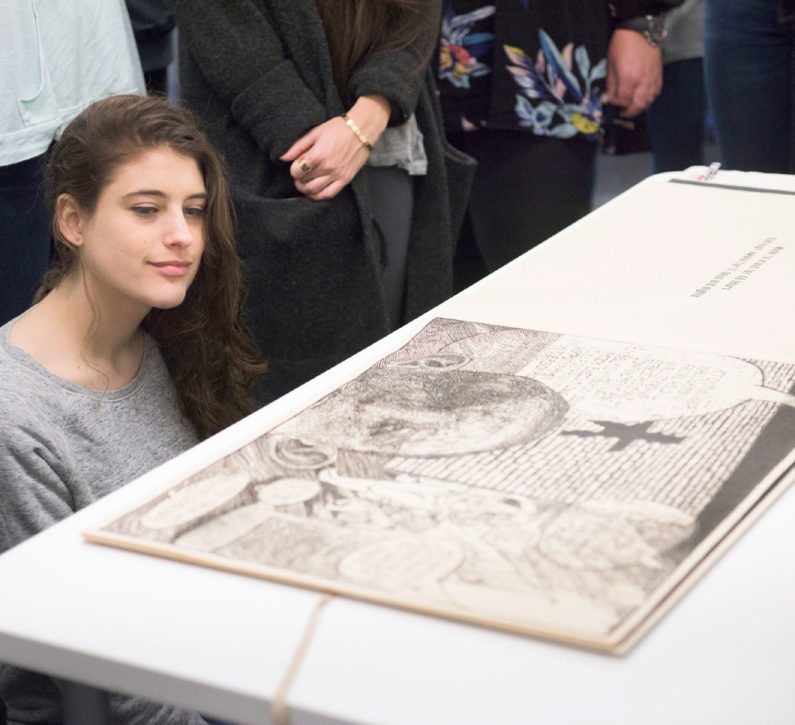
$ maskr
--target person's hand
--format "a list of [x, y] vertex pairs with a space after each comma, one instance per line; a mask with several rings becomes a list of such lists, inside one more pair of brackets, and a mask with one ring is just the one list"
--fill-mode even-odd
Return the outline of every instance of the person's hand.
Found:
[[633, 30], [623, 29], [616, 29], [612, 35], [608, 50], [607, 81], [607, 92], [606, 101], [623, 109], [619, 116], [630, 118], [637, 116], [649, 107], [662, 89], [662, 59], [660, 49], [650, 45], [643, 35]]
[[350, 182], [367, 160], [368, 152], [347, 126], [341, 117], [335, 117], [314, 128], [295, 142], [281, 158], [285, 161], [291, 161], [290, 172], [295, 181], [296, 189], [307, 197], [318, 200], [333, 198]]
[[[369, 151], [362, 143], [341, 117], [335, 117], [317, 126], [300, 138], [282, 155], [281, 160], [291, 162], [290, 171], [298, 191], [311, 199], [320, 200], [333, 198], [352, 180], [367, 160]], [[374, 144], [386, 126], [389, 116], [389, 102], [379, 96], [365, 96], [358, 100], [347, 114], [357, 124], [371, 144]]]

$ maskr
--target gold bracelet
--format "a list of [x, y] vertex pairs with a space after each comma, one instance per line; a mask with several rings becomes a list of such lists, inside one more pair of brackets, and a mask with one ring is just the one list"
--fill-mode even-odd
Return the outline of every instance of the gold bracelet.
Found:
[[342, 118], [360, 142], [368, 151], [373, 151], [373, 146], [358, 126], [347, 114], [343, 113]]

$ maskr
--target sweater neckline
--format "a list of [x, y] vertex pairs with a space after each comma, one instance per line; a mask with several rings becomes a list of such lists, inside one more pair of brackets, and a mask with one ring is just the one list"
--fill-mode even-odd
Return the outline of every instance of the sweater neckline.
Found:
[[28, 371], [68, 392], [86, 397], [105, 400], [116, 400], [124, 398], [136, 392], [141, 386], [146, 378], [151, 365], [156, 348], [156, 344], [149, 334], [144, 331], [144, 342], [142, 358], [138, 369], [132, 380], [122, 387], [109, 390], [96, 390], [85, 387], [56, 375], [49, 370], [31, 355], [22, 349], [11, 344], [10, 339], [10, 330], [14, 323], [26, 313], [22, 314], [8, 322], [0, 328], [0, 342], [3, 348], [10, 358], [23, 365]]

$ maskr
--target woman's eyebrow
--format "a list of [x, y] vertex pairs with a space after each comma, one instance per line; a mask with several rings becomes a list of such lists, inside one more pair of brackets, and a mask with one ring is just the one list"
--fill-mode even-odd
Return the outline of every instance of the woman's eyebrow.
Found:
[[134, 191], [125, 194], [123, 198], [126, 198], [135, 196], [144, 195], [149, 196], [166, 197], [166, 194], [162, 191], [156, 190], [142, 189]]
[[[124, 194], [123, 198], [127, 198], [137, 196], [153, 196], [162, 198], [166, 198], [168, 195], [164, 192], [159, 190], [141, 189]], [[208, 196], [206, 192], [197, 192], [184, 197], [187, 199], [207, 199]]]

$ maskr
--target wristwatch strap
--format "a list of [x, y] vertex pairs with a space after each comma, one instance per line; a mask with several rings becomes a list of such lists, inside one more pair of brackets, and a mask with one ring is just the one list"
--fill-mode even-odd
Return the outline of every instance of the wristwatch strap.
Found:
[[659, 47], [667, 36], [667, 30], [665, 20], [665, 14], [648, 15], [627, 19], [616, 23], [615, 28], [631, 30], [641, 34], [652, 47]]

